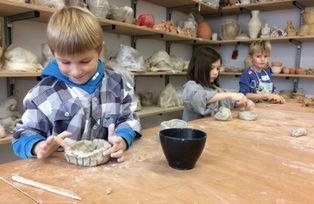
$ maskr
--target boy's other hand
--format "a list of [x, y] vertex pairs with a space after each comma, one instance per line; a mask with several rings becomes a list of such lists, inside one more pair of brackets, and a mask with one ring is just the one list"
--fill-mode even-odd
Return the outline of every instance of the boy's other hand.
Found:
[[112, 158], [117, 158], [118, 163], [123, 161], [123, 154], [127, 147], [127, 145], [125, 141], [122, 137], [115, 135], [115, 126], [114, 124], [110, 124], [108, 128], [108, 140], [112, 145], [112, 147], [102, 153], [105, 155], [109, 155], [109, 153]]
[[56, 151], [59, 146], [62, 146], [64, 149], [68, 147], [69, 146], [64, 140], [64, 138], [72, 134], [71, 133], [66, 131], [65, 131], [56, 136], [50, 136], [45, 140], [41, 141], [38, 143], [36, 145], [34, 149], [35, 154], [36, 154], [38, 159], [44, 159], [48, 157], [55, 151]]

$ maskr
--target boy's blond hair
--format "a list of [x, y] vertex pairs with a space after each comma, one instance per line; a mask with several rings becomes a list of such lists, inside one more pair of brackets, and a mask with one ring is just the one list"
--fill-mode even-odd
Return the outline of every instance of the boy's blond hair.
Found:
[[270, 53], [271, 51], [271, 45], [269, 41], [256, 41], [251, 43], [249, 51], [249, 55], [251, 55], [251, 57], [254, 53], [258, 52], [265, 53]]
[[77, 54], [81, 54], [91, 50], [95, 49], [100, 52], [103, 44], [103, 34], [102, 29], [96, 17], [92, 13], [85, 9], [77, 7], [64, 7], [53, 14], [50, 19], [48, 25], [47, 30], [48, 44], [52, 52], [62, 56], [72, 56]]

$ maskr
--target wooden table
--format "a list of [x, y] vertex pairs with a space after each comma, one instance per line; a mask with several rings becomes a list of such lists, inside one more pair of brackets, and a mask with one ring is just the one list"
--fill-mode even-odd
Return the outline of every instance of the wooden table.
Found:
[[[157, 136], [158, 128], [144, 130], [142, 139], [136, 141], [132, 148], [126, 153], [127, 161], [118, 164], [114, 161], [102, 166], [90, 168], [84, 168], [68, 164], [60, 153], [56, 153], [52, 158], [42, 161], [35, 159], [22, 160], [0, 165], [0, 176], [10, 180], [11, 175], [18, 175], [41, 182], [69, 189], [80, 195], [83, 199], [78, 203], [314, 203], [314, 181], [314, 108], [306, 108], [296, 103], [290, 102], [283, 105], [258, 104], [256, 111], [259, 115], [258, 121], [247, 122], [235, 118], [231, 121], [225, 122], [216, 121], [211, 118], [206, 118], [190, 122], [190, 126], [206, 131], [208, 135], [205, 148], [195, 168], [191, 170], [176, 170], [169, 167], [163, 153]], [[14, 183], [22, 189], [44, 203], [72, 203], [76, 201], [34, 188]], [[32, 203], [32, 201], [0, 180], [0, 203]], [[289, 136], [293, 127], [306, 127], [309, 132], [307, 136], [296, 138]], [[105, 192], [109, 189], [113, 189], [109, 195]]]

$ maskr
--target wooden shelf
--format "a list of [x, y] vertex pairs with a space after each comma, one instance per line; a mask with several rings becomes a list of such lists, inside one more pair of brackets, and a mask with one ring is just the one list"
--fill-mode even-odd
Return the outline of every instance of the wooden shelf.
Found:
[[314, 42], [314, 35], [310, 35], [312, 36], [294, 36], [286, 37], [268, 38], [262, 38], [243, 40], [226, 40], [210, 41], [211, 44], [215, 44], [228, 45], [239, 43], [246, 43], [248, 44], [255, 41], [264, 40], [268, 40], [273, 43], [287, 43], [293, 40], [295, 40], [301, 42]]
[[149, 116], [160, 115], [162, 114], [174, 112], [183, 110], [183, 106], [177, 107], [167, 108], [163, 108], [156, 106], [149, 106], [143, 107], [142, 105], [142, 109], [143, 110], [136, 112], [139, 117], [145, 117]]
[[0, 77], [36, 77], [40, 76], [40, 73], [38, 72], [30, 72], [14, 71], [15, 72], [11, 71], [1, 70], [0, 73]]
[[[209, 40], [181, 35], [173, 33], [158, 31], [151, 28], [121, 22], [107, 19], [103, 18], [99, 19], [99, 21], [103, 28], [105, 32], [107, 32], [125, 35], [138, 37], [139, 38], [159, 39], [160, 40], [175, 41], [188, 44], [208, 44], [212, 41]], [[51, 9], [45, 6], [31, 4], [14, 1], [0, 0], [0, 16], [6, 16], [15, 15], [27, 12], [33, 11], [37, 11], [41, 14], [38, 18], [34, 18], [30, 20], [32, 20], [47, 23], [50, 17], [56, 9]]]
[[2, 138], [0, 138], [0, 144], [6, 144], [11, 143], [12, 139], [12, 135], [8, 134], [6, 137]]
[[170, 76], [168, 75], [172, 76], [171, 75], [175, 76], [177, 75], [182, 76], [180, 75], [184, 76], [188, 73], [184, 72], [175, 72], [177, 73], [169, 72], [135, 72], [134, 75], [137, 76]]
[[40, 22], [48, 22], [49, 19], [52, 14], [55, 10], [45, 6], [36, 5], [32, 4], [24, 3], [12, 0], [0, 0], [0, 16], [10, 16], [19, 14], [27, 12], [36, 11], [40, 12], [40, 17], [36, 18], [33, 19]]
[[[272, 74], [273, 77], [284, 77], [299, 78], [314, 78], [314, 75], [308, 75], [292, 74]], [[231, 76], [241, 76], [242, 73], [236, 72], [221, 72], [220, 75]]]
[[130, 24], [112, 20], [101, 18], [103, 19], [99, 19], [104, 31], [105, 32], [106, 32], [125, 35], [138, 37], [139, 38], [155, 39], [168, 41], [179, 42], [187, 44], [208, 44], [212, 41], [205, 39], [187, 36], [174, 33], [159, 31], [158, 31], [154, 29], [143, 26], [138, 26], [134, 24]]
[[[252, 10], [269, 11], [279, 10], [292, 9], [296, 8], [297, 7], [293, 4], [294, 0], [279, 0], [281, 1], [264, 2], [254, 3], [243, 5], [230, 6], [222, 8], [222, 9], [219, 14], [220, 16], [223, 15], [230, 15], [239, 14], [243, 12], [243, 10], [247, 10], [252, 11]], [[312, 0], [298, 0], [295, 2], [297, 2], [301, 5], [307, 7], [314, 6], [314, 1]], [[215, 14], [213, 13], [208, 13], [211, 14]]]
[[[220, 16], [225, 15], [229, 15], [240, 14], [245, 10], [249, 10], [272, 11], [277, 10], [292, 9], [296, 8], [293, 3], [295, 0], [284, 0], [268, 2], [262, 2], [243, 5], [239, 5], [224, 7], [220, 10], [219, 9], [209, 5], [197, 0], [144, 0], [161, 6], [170, 8], [187, 13], [193, 12], [200, 11], [201, 14], [206, 15]], [[314, 0], [296, 0], [300, 5], [307, 7], [314, 6]]]
[[218, 16], [218, 8], [213, 7], [198, 0], [144, 0], [167, 8], [172, 8], [172, 9], [186, 13], [188, 13], [200, 11], [201, 14], [217, 14]]

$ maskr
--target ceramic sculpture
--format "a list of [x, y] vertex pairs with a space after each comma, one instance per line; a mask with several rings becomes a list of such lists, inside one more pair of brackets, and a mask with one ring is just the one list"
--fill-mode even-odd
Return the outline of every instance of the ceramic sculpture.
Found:
[[109, 161], [110, 157], [110, 155], [105, 156], [104, 157], [103, 152], [111, 147], [111, 145], [108, 141], [101, 139], [95, 139], [91, 141], [89, 140], [83, 140], [73, 143], [70, 147], [65, 149], [65, 154], [66, 160], [70, 163], [81, 166], [86, 166], [91, 167], [100, 165], [105, 163]]
[[252, 16], [248, 24], [248, 27], [249, 35], [251, 39], [255, 39], [257, 38], [259, 33], [261, 29], [261, 22], [259, 18], [259, 10], [252, 10], [251, 12]]

